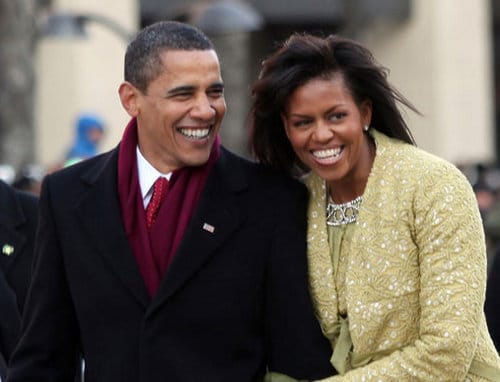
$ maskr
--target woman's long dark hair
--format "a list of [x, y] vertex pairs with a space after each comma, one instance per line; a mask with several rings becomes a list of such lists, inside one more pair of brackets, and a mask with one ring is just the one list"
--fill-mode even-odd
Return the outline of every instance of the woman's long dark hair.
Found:
[[354, 100], [359, 105], [368, 99], [372, 105], [372, 115], [371, 126], [388, 136], [399, 139], [411, 144], [415, 144], [413, 137], [397, 106], [397, 102], [419, 114], [417, 109], [387, 81], [387, 70], [376, 62], [371, 52], [359, 43], [352, 40], [333, 35], [323, 38], [305, 34], [292, 34], [276, 52], [263, 62], [259, 77], [252, 87], [253, 102], [250, 114], [250, 149], [257, 159], [263, 163], [295, 175], [297, 170], [305, 170], [304, 166], [297, 157], [286, 135], [281, 116], [285, 109], [288, 100], [294, 90], [314, 78], [330, 78], [335, 74], [340, 73]]

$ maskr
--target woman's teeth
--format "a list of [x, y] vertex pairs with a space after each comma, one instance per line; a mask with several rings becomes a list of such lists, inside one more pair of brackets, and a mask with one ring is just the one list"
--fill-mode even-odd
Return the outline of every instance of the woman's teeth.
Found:
[[339, 146], [338, 148], [323, 150], [312, 151], [313, 156], [314, 156], [317, 158], [322, 159], [331, 157], [335, 157], [339, 155], [341, 151], [341, 149]]

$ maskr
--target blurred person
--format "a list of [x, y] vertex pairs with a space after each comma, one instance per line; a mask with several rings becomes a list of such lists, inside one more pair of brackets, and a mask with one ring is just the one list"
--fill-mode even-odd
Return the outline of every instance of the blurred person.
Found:
[[[487, 209], [484, 209], [482, 213], [483, 219], [483, 224], [485, 232], [486, 237], [488, 260], [487, 264], [488, 266], [488, 276], [491, 272], [492, 266], [495, 258], [500, 248], [500, 202], [498, 194], [498, 191], [492, 191], [494, 199], [491, 206]], [[476, 196], [478, 195], [476, 192]]]
[[21, 317], [31, 276], [31, 266], [37, 220], [37, 198], [33, 195], [17, 190], [0, 179], [0, 309], [0, 380], [5, 380], [7, 362], [11, 355], [20, 334]]
[[21, 169], [20, 175], [13, 181], [12, 186], [17, 189], [23, 191], [39, 195], [42, 181], [45, 175], [45, 171], [43, 167], [35, 164], [30, 164]]
[[74, 142], [66, 154], [63, 166], [65, 167], [76, 163], [82, 160], [90, 158], [98, 154], [98, 147], [104, 136], [105, 131], [104, 122], [98, 115], [90, 113], [83, 113], [77, 118], [76, 125]]
[[478, 206], [482, 219], [484, 219], [487, 217], [488, 213], [494, 205], [496, 201], [495, 191], [489, 187], [484, 185], [474, 185], [473, 188], [474, 193], [475, 193], [478, 204]]
[[329, 345], [315, 319], [307, 287], [306, 226], [307, 190], [301, 183], [234, 155], [220, 145], [218, 134], [226, 108], [218, 58], [211, 41], [196, 28], [178, 22], [159, 22], [143, 29], [128, 46], [125, 58], [125, 81], [119, 86], [119, 97], [124, 108], [131, 118], [118, 148], [46, 176], [43, 182], [40, 203], [40, 226], [31, 292], [23, 319], [23, 335], [11, 361], [8, 381], [68, 381], [77, 373], [78, 355], [82, 352], [85, 362], [85, 380], [95, 382], [216, 381], [261, 382], [267, 368], [299, 378], [322, 378], [334, 373], [329, 361]]
[[[294, 34], [263, 63], [259, 78], [253, 86], [252, 125], [252, 149], [260, 161], [290, 174], [299, 169], [309, 172], [305, 179], [310, 195], [308, 218], [308, 249], [311, 292], [322, 328], [332, 347], [332, 363], [339, 374], [324, 381], [500, 381], [500, 360], [489, 335], [483, 310], [486, 278], [486, 254], [484, 233], [477, 202], [470, 183], [455, 166], [416, 147], [411, 133], [398, 108], [398, 103], [419, 113], [388, 81], [386, 70], [376, 62], [370, 51], [357, 42], [337, 36], [320, 37]], [[291, 379], [273, 372], [266, 380], [277, 381]]]
[[500, 249], [497, 248], [497, 250], [493, 259], [490, 272], [487, 281], [485, 305], [484, 309], [490, 334], [495, 344], [497, 351], [500, 352], [500, 253]]
[[500, 173], [496, 167], [490, 164], [478, 163], [471, 165], [459, 165], [457, 166], [464, 174], [472, 185], [477, 201], [483, 224], [485, 235], [487, 255], [487, 274], [488, 276], [492, 266], [494, 257], [498, 249], [500, 241], [500, 210], [499, 187]]
[[0, 181], [2, 181], [10, 185], [13, 183], [16, 177], [16, 171], [14, 167], [12, 165], [8, 164], [0, 164]]

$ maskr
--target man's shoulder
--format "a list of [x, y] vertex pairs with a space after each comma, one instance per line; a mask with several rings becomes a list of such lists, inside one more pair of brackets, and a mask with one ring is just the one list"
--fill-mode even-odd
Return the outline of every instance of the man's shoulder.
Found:
[[221, 160], [223, 170], [231, 173], [236, 172], [246, 177], [248, 181], [254, 184], [263, 185], [267, 188], [271, 187], [286, 188], [303, 188], [305, 187], [302, 182], [297, 179], [290, 176], [282, 171], [279, 171], [248, 158], [242, 156], [231, 151], [226, 148], [221, 148]]
[[42, 183], [41, 192], [40, 196], [43, 201], [46, 194], [57, 200], [59, 205], [70, 205], [80, 198], [84, 192], [85, 194], [91, 185], [95, 184], [101, 180], [107, 182], [106, 184], [115, 184], [117, 172], [117, 157], [116, 150], [112, 150], [58, 170], [46, 175]]
[[18, 190], [16, 190], [16, 194], [19, 200], [24, 211], [30, 214], [35, 215], [37, 210], [38, 202], [38, 196], [32, 193], [24, 191]]
[[0, 198], [2, 202], [3, 207], [13, 209], [16, 205], [18, 203], [24, 211], [31, 212], [36, 211], [38, 199], [38, 197], [34, 194], [19, 190], [15, 188], [10, 185], [0, 181]]
[[64, 182], [72, 180], [72, 179], [99, 173], [103, 168], [110, 160], [117, 159], [117, 148], [109, 151], [84, 160], [55, 171], [48, 175], [51, 179], [55, 179]]

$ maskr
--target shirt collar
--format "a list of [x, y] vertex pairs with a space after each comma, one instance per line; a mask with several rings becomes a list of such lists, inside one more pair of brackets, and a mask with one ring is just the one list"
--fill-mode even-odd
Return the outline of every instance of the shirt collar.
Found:
[[143, 199], [145, 199], [152, 187], [157, 178], [161, 176], [166, 177], [169, 181], [172, 174], [172, 172], [164, 174], [155, 169], [144, 157], [140, 151], [138, 146], [136, 146], [136, 153], [137, 159], [138, 173], [139, 183]]

